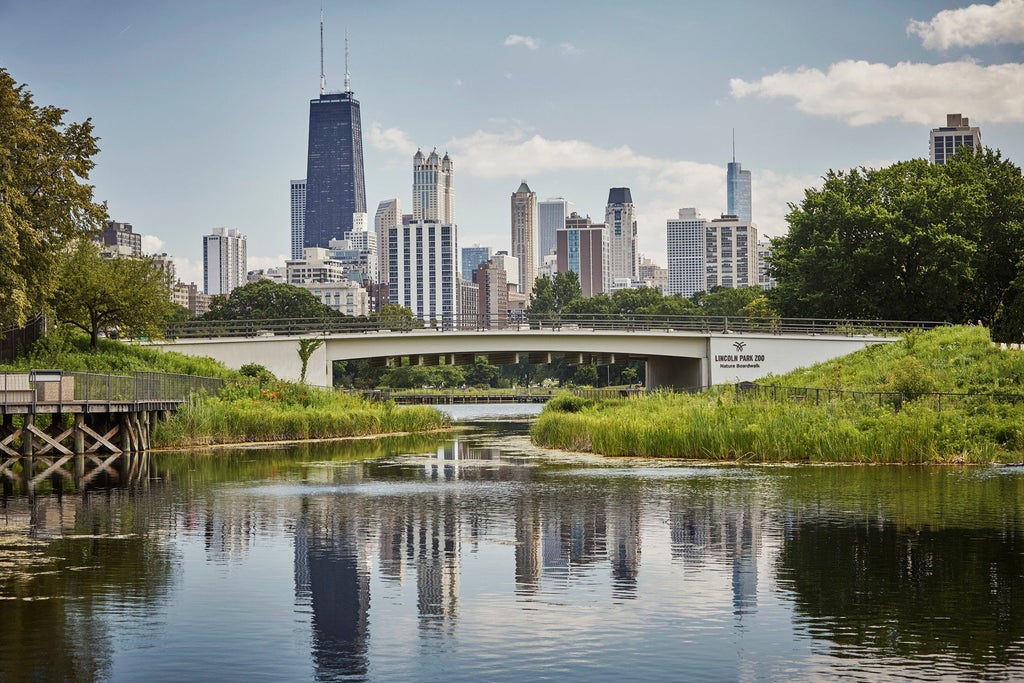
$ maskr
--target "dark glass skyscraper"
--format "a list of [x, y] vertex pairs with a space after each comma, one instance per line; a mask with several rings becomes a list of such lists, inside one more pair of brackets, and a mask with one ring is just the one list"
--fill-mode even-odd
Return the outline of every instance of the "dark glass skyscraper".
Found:
[[310, 101], [310, 107], [304, 236], [304, 247], [328, 247], [330, 239], [342, 239], [353, 226], [353, 213], [366, 211], [360, 105], [348, 89], [345, 93], [326, 93]]

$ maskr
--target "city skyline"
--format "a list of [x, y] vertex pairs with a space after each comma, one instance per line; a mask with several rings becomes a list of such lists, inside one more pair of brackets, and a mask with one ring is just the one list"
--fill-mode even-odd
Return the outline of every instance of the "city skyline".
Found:
[[[758, 235], [782, 235], [787, 202], [795, 202], [828, 170], [928, 157], [928, 133], [958, 111], [983, 130], [985, 143], [1024, 164], [1024, 1], [1002, 0], [996, 3], [873, 2], [825, 7], [806, 2], [752, 3], [693, 11], [652, 2], [625, 6], [526, 3], [522, 17], [545, 15], [545, 21], [511, 20], [497, 6], [460, 9], [452, 18], [403, 1], [349, 11], [349, 3], [327, 2], [325, 27], [327, 92], [343, 89], [345, 31], [350, 32], [352, 86], [362, 105], [367, 207], [408, 192], [408, 158], [420, 147], [450, 154], [459, 169], [459, 230], [464, 242], [509, 249], [508, 195], [526, 177], [539, 198], [562, 196], [599, 221], [609, 187], [630, 187], [636, 207], [640, 253], [666, 265], [665, 225], [682, 207], [695, 206], [709, 219], [726, 212], [726, 169], [736, 128], [736, 161], [751, 172]], [[14, 2], [0, 7], [0, 63], [33, 94], [37, 104], [68, 108], [67, 121], [94, 120], [101, 150], [90, 180], [115, 221], [130, 223], [144, 236], [146, 251], [171, 253], [183, 280], [202, 281], [201, 237], [217, 226], [228, 225], [249, 236], [250, 268], [282, 265], [290, 252], [290, 201], [284, 182], [304, 176], [309, 104], [319, 90], [319, 3], [226, 2], [213, 6]], [[416, 66], [425, 35], [443, 34], [447, 54], [426, 79]], [[601, 98], [611, 82], [620, 97]], [[469, 23], [472, 31], [450, 31], [451, 26]], [[724, 39], [745, 49], [722, 50]]]

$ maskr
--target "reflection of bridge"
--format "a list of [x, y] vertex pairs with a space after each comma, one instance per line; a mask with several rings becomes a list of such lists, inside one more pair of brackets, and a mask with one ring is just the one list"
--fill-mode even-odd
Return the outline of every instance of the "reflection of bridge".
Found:
[[592, 317], [533, 322], [515, 327], [492, 328], [451, 325], [452, 329], [413, 326], [409, 321], [389, 322], [255, 321], [223, 324], [198, 322], [169, 331], [177, 339], [153, 343], [156, 347], [196, 356], [210, 356], [236, 369], [246, 363], [259, 363], [284, 379], [298, 379], [301, 371], [298, 338], [317, 338], [325, 341], [309, 359], [307, 378], [312, 384], [329, 385], [332, 379], [332, 362], [365, 359], [389, 365], [406, 356], [414, 365], [471, 364], [477, 355], [486, 355], [493, 365], [521, 362], [548, 363], [561, 356], [571, 365], [593, 362], [602, 365], [644, 360], [648, 388], [696, 389], [727, 382], [750, 381], [841, 356], [872, 344], [894, 342], [899, 334], [913, 328], [932, 327], [935, 323], [801, 319], [769, 319], [693, 316], [636, 316], [626, 321], [620, 316]]

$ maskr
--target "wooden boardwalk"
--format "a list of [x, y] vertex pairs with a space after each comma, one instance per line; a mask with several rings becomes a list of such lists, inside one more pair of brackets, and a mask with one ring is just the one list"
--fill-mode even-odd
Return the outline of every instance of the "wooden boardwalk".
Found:
[[142, 453], [151, 447], [153, 429], [157, 422], [179, 407], [192, 393], [204, 390], [214, 394], [224, 383], [219, 379], [157, 373], [136, 373], [132, 375], [101, 375], [90, 373], [67, 373], [57, 370], [35, 370], [22, 373], [0, 373], [0, 475], [12, 476], [14, 464], [21, 464], [22, 476], [34, 478], [37, 465], [42, 465], [44, 477], [62, 467], [75, 456], [94, 458]]

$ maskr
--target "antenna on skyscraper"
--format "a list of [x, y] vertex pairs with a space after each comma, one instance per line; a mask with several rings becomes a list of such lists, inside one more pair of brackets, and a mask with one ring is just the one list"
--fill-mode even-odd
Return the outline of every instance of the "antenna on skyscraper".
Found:
[[735, 164], [735, 128], [733, 128], [732, 131], [732, 160]]
[[320, 30], [320, 55], [321, 63], [320, 86], [320, 93], [322, 97], [325, 93], [326, 89], [326, 83], [324, 67], [324, 41], [323, 37], [324, 23], [324, 2], [322, 0], [321, 5]]
[[351, 88], [349, 66], [349, 38], [348, 31], [346, 28], [345, 53], [345, 92], [350, 93], [352, 92]]

